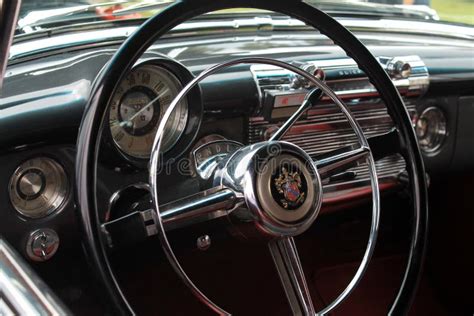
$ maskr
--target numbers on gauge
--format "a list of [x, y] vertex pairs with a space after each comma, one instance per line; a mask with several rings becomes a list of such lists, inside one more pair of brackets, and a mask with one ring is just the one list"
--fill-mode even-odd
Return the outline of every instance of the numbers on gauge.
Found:
[[[110, 103], [109, 118], [110, 131], [113, 141], [120, 150], [129, 156], [141, 159], [149, 158], [154, 139], [160, 122], [171, 102], [182, 89], [182, 85], [176, 76], [166, 69], [156, 65], [144, 64], [133, 69], [120, 83]], [[188, 106], [185, 98], [176, 107], [166, 124], [162, 142], [162, 151], [166, 152], [177, 142], [186, 127], [188, 115]]]
[[227, 139], [220, 135], [216, 134], [212, 134], [201, 138], [196, 144], [192, 152], [192, 158], [194, 166], [194, 173], [199, 175], [202, 179], [208, 179], [219, 163], [220, 162], [243, 146], [241, 143]]

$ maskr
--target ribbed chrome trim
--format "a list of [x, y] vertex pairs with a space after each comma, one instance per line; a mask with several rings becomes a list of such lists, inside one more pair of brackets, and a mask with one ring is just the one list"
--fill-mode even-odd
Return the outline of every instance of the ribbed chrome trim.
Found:
[[[307, 117], [298, 121], [295, 126], [281, 139], [295, 144], [303, 149], [311, 156], [315, 156], [346, 146], [357, 144], [357, 138], [342, 114], [332, 103], [319, 106], [309, 112]], [[352, 110], [367, 137], [378, 135], [388, 132], [393, 127], [393, 123], [382, 103], [363, 103], [352, 106]], [[395, 181], [399, 173], [405, 170], [405, 161], [401, 156], [396, 155], [387, 157], [376, 162], [376, 168], [379, 179], [391, 179]], [[270, 122], [259, 116], [250, 117], [249, 123], [248, 138], [249, 143], [255, 143], [264, 140], [265, 131], [279, 126], [279, 122]], [[358, 175], [350, 181], [340, 181], [336, 184], [351, 183], [352, 187], [366, 186], [369, 178], [368, 168], [366, 164], [362, 164], [347, 171], [353, 171]], [[415, 104], [406, 104], [412, 118], [416, 113]]]
[[[372, 98], [378, 96], [378, 92], [354, 61], [350, 58], [342, 59], [316, 60], [307, 62], [307, 64], [313, 65], [318, 69], [325, 71], [338, 71], [338, 78], [325, 81], [328, 85], [341, 99], [348, 100], [359, 98]], [[421, 58], [415, 55], [407, 56], [385, 57], [378, 58], [382, 66], [390, 75], [394, 84], [402, 96], [411, 97], [423, 95], [427, 91], [429, 84], [429, 76], [427, 67]], [[268, 65], [251, 65], [251, 71], [262, 93], [267, 90], [291, 91], [291, 84], [294, 77], [293, 73], [287, 70]], [[411, 74], [406, 78], [402, 78], [392, 75], [389, 70], [389, 66], [392, 60], [402, 61], [411, 67]], [[331, 99], [324, 95], [323, 100], [327, 101]]]
[[[308, 61], [324, 71], [338, 71], [341, 78], [327, 82], [337, 95], [348, 102], [354, 116], [364, 131], [366, 137], [379, 135], [387, 132], [393, 128], [393, 123], [384, 105], [378, 98], [378, 93], [362, 72], [357, 71], [358, 67], [351, 58], [344, 59]], [[286, 134], [282, 140], [296, 144], [313, 157], [342, 147], [357, 144], [357, 138], [341, 111], [333, 104], [323, 97], [322, 102], [313, 109], [309, 110], [306, 117], [300, 119]], [[399, 78], [391, 77], [394, 84], [405, 97], [407, 108], [412, 118], [416, 115], [415, 105], [411, 103], [411, 99], [424, 93], [429, 85], [429, 76], [424, 62], [417, 56], [385, 57], [378, 58], [385, 69], [392, 60], [401, 60], [409, 64], [412, 70], [408, 78]], [[291, 82], [293, 74], [287, 70], [270, 65], [251, 65], [251, 70], [263, 97], [266, 91], [287, 91], [291, 93]], [[269, 138], [285, 119], [278, 121], [268, 121], [262, 116], [257, 114], [249, 119], [248, 139], [249, 143], [256, 143]], [[376, 164], [377, 174], [380, 179], [396, 181], [398, 174], [405, 169], [405, 161], [401, 156], [396, 155], [379, 160]], [[346, 184], [353, 188], [366, 186], [370, 177], [367, 164], [363, 164], [348, 170], [356, 173], [355, 178], [348, 181], [340, 181], [330, 190], [335, 190], [342, 184]], [[356, 78], [346, 78], [354, 74]], [[288, 112], [293, 111], [288, 106]], [[296, 94], [299, 90], [293, 90]]]

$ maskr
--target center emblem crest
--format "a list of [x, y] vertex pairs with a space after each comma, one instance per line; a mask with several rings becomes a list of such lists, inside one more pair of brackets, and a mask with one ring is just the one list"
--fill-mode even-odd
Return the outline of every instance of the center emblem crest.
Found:
[[286, 209], [295, 209], [304, 203], [306, 197], [305, 194], [301, 177], [298, 172], [290, 172], [284, 167], [283, 167], [279, 176], [274, 179], [274, 184], [275, 188], [280, 195], [283, 195], [283, 198], [279, 201], [282, 206]]

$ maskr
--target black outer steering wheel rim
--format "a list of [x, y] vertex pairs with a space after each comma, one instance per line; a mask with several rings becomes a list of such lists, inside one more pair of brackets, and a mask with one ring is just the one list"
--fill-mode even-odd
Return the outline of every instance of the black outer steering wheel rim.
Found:
[[192, 0], [177, 2], [147, 21], [123, 43], [94, 83], [89, 101], [82, 120], [77, 143], [76, 172], [76, 195], [84, 233], [84, 240], [88, 257], [105, 287], [117, 312], [121, 314], [129, 314], [133, 312], [116, 281], [108, 261], [101, 231], [96, 202], [96, 172], [100, 133], [109, 101], [119, 81], [151, 44], [174, 27], [196, 16], [217, 10], [238, 7], [247, 7], [275, 11], [300, 20], [312, 26], [331, 39], [347, 53], [367, 75], [379, 92], [398, 131], [402, 147], [402, 154], [406, 161], [413, 206], [413, 224], [409, 258], [402, 284], [390, 310], [391, 315], [407, 314], [415, 295], [421, 272], [426, 246], [428, 223], [428, 213], [427, 190], [423, 161], [409, 115], [397, 90], [389, 77], [369, 50], [349, 31], [338, 22], [318, 9], [299, 1], [288, 5], [288, 1], [242, 0]]

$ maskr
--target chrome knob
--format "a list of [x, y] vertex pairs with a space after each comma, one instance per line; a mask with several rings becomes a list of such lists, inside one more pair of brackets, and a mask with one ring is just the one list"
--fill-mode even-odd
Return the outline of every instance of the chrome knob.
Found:
[[412, 70], [411, 66], [409, 63], [397, 58], [393, 58], [387, 65], [387, 71], [390, 76], [399, 79], [404, 79], [408, 78], [411, 74]]
[[27, 200], [34, 197], [41, 192], [44, 187], [44, 177], [41, 171], [37, 169], [30, 169], [19, 179], [18, 185], [19, 193], [23, 195]]
[[39, 229], [32, 232], [29, 237], [27, 243], [26, 251], [29, 258], [34, 261], [45, 261], [49, 259], [57, 252], [59, 245], [59, 238], [57, 234], [54, 230], [50, 229]]
[[[311, 63], [293, 63], [303, 70], [309, 73], [315, 77], [321, 80], [325, 80], [325, 74], [323, 70], [315, 65]], [[294, 74], [292, 79], [291, 82], [290, 86], [295, 89], [305, 88], [309, 88], [313, 86], [313, 84], [303, 77], [299, 75]]]
[[211, 244], [211, 238], [208, 236], [210, 235], [204, 235], [199, 237], [198, 236], [196, 244], [199, 250], [205, 251], [206, 250], [210, 248]]

